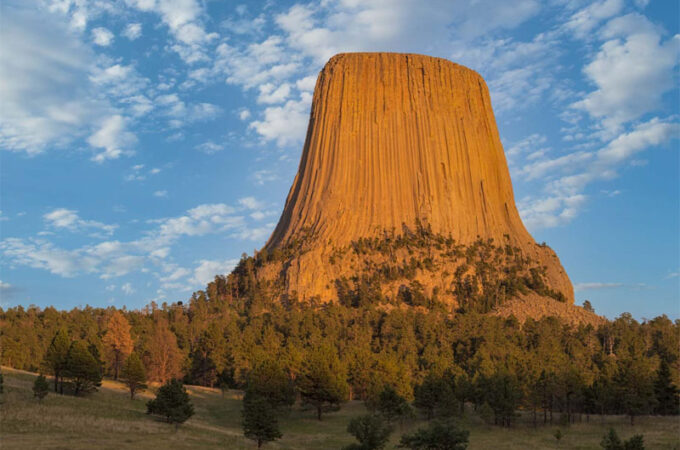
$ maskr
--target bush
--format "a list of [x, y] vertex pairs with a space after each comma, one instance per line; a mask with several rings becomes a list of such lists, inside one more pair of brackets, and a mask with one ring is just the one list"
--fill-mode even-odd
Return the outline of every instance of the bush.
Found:
[[402, 436], [398, 447], [414, 450], [428, 450], [432, 449], [453, 450], [465, 450], [468, 445], [469, 432], [458, 428], [453, 422], [441, 422], [437, 421], [432, 423], [428, 428], [418, 430], [412, 434]]
[[35, 380], [33, 387], [34, 396], [40, 401], [47, 395], [49, 390], [49, 386], [47, 381], [45, 377], [41, 374]]
[[622, 442], [615, 430], [612, 427], [607, 434], [603, 438], [600, 444], [603, 449], [608, 450], [644, 450], [643, 435], [636, 435], [625, 441]]
[[359, 444], [355, 444], [345, 447], [345, 450], [380, 450], [384, 448], [389, 439], [392, 429], [389, 425], [385, 424], [379, 416], [369, 414], [352, 419], [347, 427], [347, 431], [355, 437], [359, 442]]

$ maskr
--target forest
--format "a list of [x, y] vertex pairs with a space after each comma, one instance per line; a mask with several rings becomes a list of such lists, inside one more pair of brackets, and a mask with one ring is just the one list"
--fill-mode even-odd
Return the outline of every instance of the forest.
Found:
[[[370, 411], [379, 411], [392, 421], [414, 414], [430, 419], [446, 419], [462, 414], [467, 403], [490, 424], [511, 428], [519, 411], [530, 414], [535, 426], [589, 421], [592, 415], [622, 414], [634, 424], [636, 416], [679, 414], [678, 389], [680, 378], [680, 323], [663, 316], [639, 322], [626, 312], [610, 322], [575, 326], [555, 317], [523, 321], [486, 314], [491, 304], [499, 303], [486, 294], [502, 285], [511, 289], [542, 289], [539, 273], [520, 268], [512, 272], [513, 278], [484, 275], [480, 280], [494, 285], [493, 289], [468, 290], [461, 307], [454, 311], [412, 286], [401, 289], [396, 299], [384, 299], [374, 282], [384, 279], [370, 274], [337, 283], [339, 301], [330, 303], [267, 301], [267, 287], [258, 282], [255, 271], [262, 260], [279, 256], [258, 254], [255, 258], [245, 256], [230, 276], [220, 276], [185, 302], [150, 304], [140, 310], [86, 307], [69, 310], [19, 306], [0, 311], [2, 365], [53, 376], [51, 390], [83, 396], [96, 389], [103, 376], [126, 381], [132, 395], [147, 382], [165, 383], [182, 396], [182, 387], [169, 386], [178, 380], [186, 384], [245, 390], [244, 409], [254, 411], [254, 426], [275, 422], [276, 415], [298, 402], [310, 405], [319, 420], [351, 399], [364, 401]], [[383, 251], [379, 241], [357, 244], [354, 251]], [[380, 426], [367, 421], [354, 425], [360, 430]], [[474, 251], [457, 249], [471, 261], [475, 261]], [[277, 433], [265, 428], [264, 434], [276, 439]], [[374, 273], [385, 273], [379, 266]]]

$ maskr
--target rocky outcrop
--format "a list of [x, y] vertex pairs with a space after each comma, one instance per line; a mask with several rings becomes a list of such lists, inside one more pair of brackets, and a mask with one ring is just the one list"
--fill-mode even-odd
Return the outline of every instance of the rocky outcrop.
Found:
[[[517, 249], [541, 268], [546, 287], [573, 304], [573, 288], [555, 253], [547, 246], [537, 245], [522, 223], [515, 204], [510, 176], [495, 121], [487, 85], [477, 72], [443, 59], [411, 54], [381, 53], [352, 53], [333, 56], [319, 74], [312, 103], [309, 125], [300, 165], [278, 224], [264, 249], [267, 254], [279, 253], [279, 257], [263, 266], [257, 276], [263, 280], [278, 279], [282, 284], [282, 294], [303, 300], [315, 297], [325, 302], [337, 298], [336, 281], [342, 277], [351, 277], [366, 260], [358, 252], [338, 263], [337, 256], [360, 239], [399, 235], [404, 231], [424, 227], [436, 235], [448, 237], [457, 244], [468, 245], [480, 240]], [[450, 292], [449, 301], [456, 302], [455, 294], [443, 276], [415, 276], [427, 291]], [[438, 271], [453, 275], [460, 266], [443, 261]], [[385, 260], [400, 259], [399, 255], [390, 254]]]

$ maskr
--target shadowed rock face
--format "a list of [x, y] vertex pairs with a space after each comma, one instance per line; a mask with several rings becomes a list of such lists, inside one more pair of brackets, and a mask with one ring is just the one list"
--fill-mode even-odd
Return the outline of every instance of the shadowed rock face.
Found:
[[565, 296], [568, 302], [573, 302], [573, 288], [557, 257], [550, 248], [537, 245], [522, 223], [515, 204], [510, 176], [495, 122], [487, 85], [476, 72], [443, 59], [411, 54], [381, 53], [354, 53], [334, 55], [319, 74], [314, 94], [308, 131], [300, 164], [279, 223], [265, 247], [268, 252], [302, 241], [305, 249], [275, 271], [284, 278], [287, 293], [296, 292], [300, 300], [319, 295], [324, 301], [333, 297], [333, 280], [349, 273], [346, 268], [330, 268], [327, 259], [333, 251], [361, 238], [378, 236], [386, 230], [400, 231], [406, 227], [413, 229], [420, 223], [430, 227], [433, 232], [451, 237], [461, 244], [492, 238], [500, 245], [510, 244], [544, 267], [547, 285]]

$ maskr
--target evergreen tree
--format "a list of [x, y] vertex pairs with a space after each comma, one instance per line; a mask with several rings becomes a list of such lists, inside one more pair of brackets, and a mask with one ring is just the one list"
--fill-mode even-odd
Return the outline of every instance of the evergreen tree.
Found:
[[324, 408], [331, 407], [339, 407], [340, 403], [346, 401], [349, 389], [346, 379], [345, 371], [334, 349], [329, 345], [322, 345], [310, 352], [303, 364], [302, 372], [297, 380], [297, 385], [303, 400], [316, 408], [318, 420], [321, 420]]
[[82, 341], [76, 341], [71, 344], [67, 355], [65, 367], [63, 371], [63, 376], [69, 380], [73, 387], [75, 396], [81, 393], [88, 393], [95, 390], [101, 383], [102, 378], [100, 365], [90, 352], [86, 344]]
[[158, 389], [156, 398], [147, 402], [147, 414], [152, 414], [164, 417], [168, 423], [175, 424], [175, 428], [188, 419], [194, 414], [194, 409], [188, 394], [180, 380], [172, 379]]
[[344, 450], [380, 450], [385, 447], [389, 439], [392, 429], [389, 425], [385, 424], [381, 418], [376, 415], [369, 414], [362, 416], [356, 417], [351, 420], [346, 430], [355, 437], [359, 442], [359, 444], [353, 444], [346, 446]]
[[458, 428], [454, 423], [436, 421], [431, 423], [429, 427], [424, 429], [422, 428], [411, 434], [402, 436], [398, 447], [414, 450], [430, 450], [434, 449], [443, 450], [465, 450], [468, 444], [469, 432]]
[[396, 392], [392, 386], [386, 385], [379, 395], [376, 407], [377, 411], [390, 423], [396, 419], [402, 419], [406, 417], [411, 413], [411, 409], [407, 401]]
[[244, 436], [256, 442], [259, 449], [264, 443], [273, 441], [282, 437], [278, 424], [274, 409], [267, 399], [259, 395], [248, 390], [245, 395], [243, 402], [243, 412], [242, 410]]
[[58, 391], [63, 394], [63, 374], [66, 364], [69, 351], [71, 345], [71, 341], [65, 329], [60, 329], [55, 335], [52, 340], [45, 355], [44, 362], [45, 367], [51, 372], [54, 377], [54, 392]]
[[504, 426], [510, 426], [516, 415], [516, 411], [521, 402], [522, 392], [517, 378], [513, 375], [506, 373], [496, 373], [487, 380], [485, 380], [484, 385], [486, 392], [486, 397], [489, 404], [493, 410], [495, 415], [495, 423]]
[[677, 415], [680, 411], [680, 397], [678, 388], [673, 384], [669, 365], [665, 359], [662, 359], [660, 366], [657, 372], [657, 377], [654, 383], [654, 390], [657, 403], [655, 410], [656, 414], [665, 415]]
[[33, 387], [34, 397], [38, 398], [41, 401], [48, 394], [49, 390], [49, 385], [45, 377], [41, 374], [35, 379]]
[[289, 408], [294, 404], [296, 395], [294, 384], [285, 369], [276, 360], [267, 358], [256, 365], [249, 373], [247, 379], [247, 390], [252, 393], [264, 398], [276, 409], [282, 409]]
[[135, 353], [131, 353], [124, 364], [121, 372], [121, 376], [130, 391], [131, 399], [134, 399], [135, 392], [139, 389], [145, 387], [146, 379], [146, 370], [139, 356]]
[[429, 420], [435, 417], [448, 417], [454, 414], [458, 409], [458, 405], [455, 394], [450, 382], [443, 377], [430, 373], [426, 377], [421, 384], [416, 386], [414, 390], [414, 406], [422, 411]]
[[130, 325], [126, 318], [120, 311], [116, 310], [108, 320], [106, 332], [102, 341], [106, 349], [109, 365], [116, 381], [119, 375], [119, 371], [127, 357], [133, 351], [133, 342], [130, 333]]
[[617, 397], [621, 410], [630, 417], [630, 424], [634, 426], [634, 420], [635, 416], [647, 414], [653, 410], [656, 402], [653, 383], [648, 370], [648, 365], [639, 357], [629, 357], [619, 362], [618, 369], [615, 380], [617, 391]]

